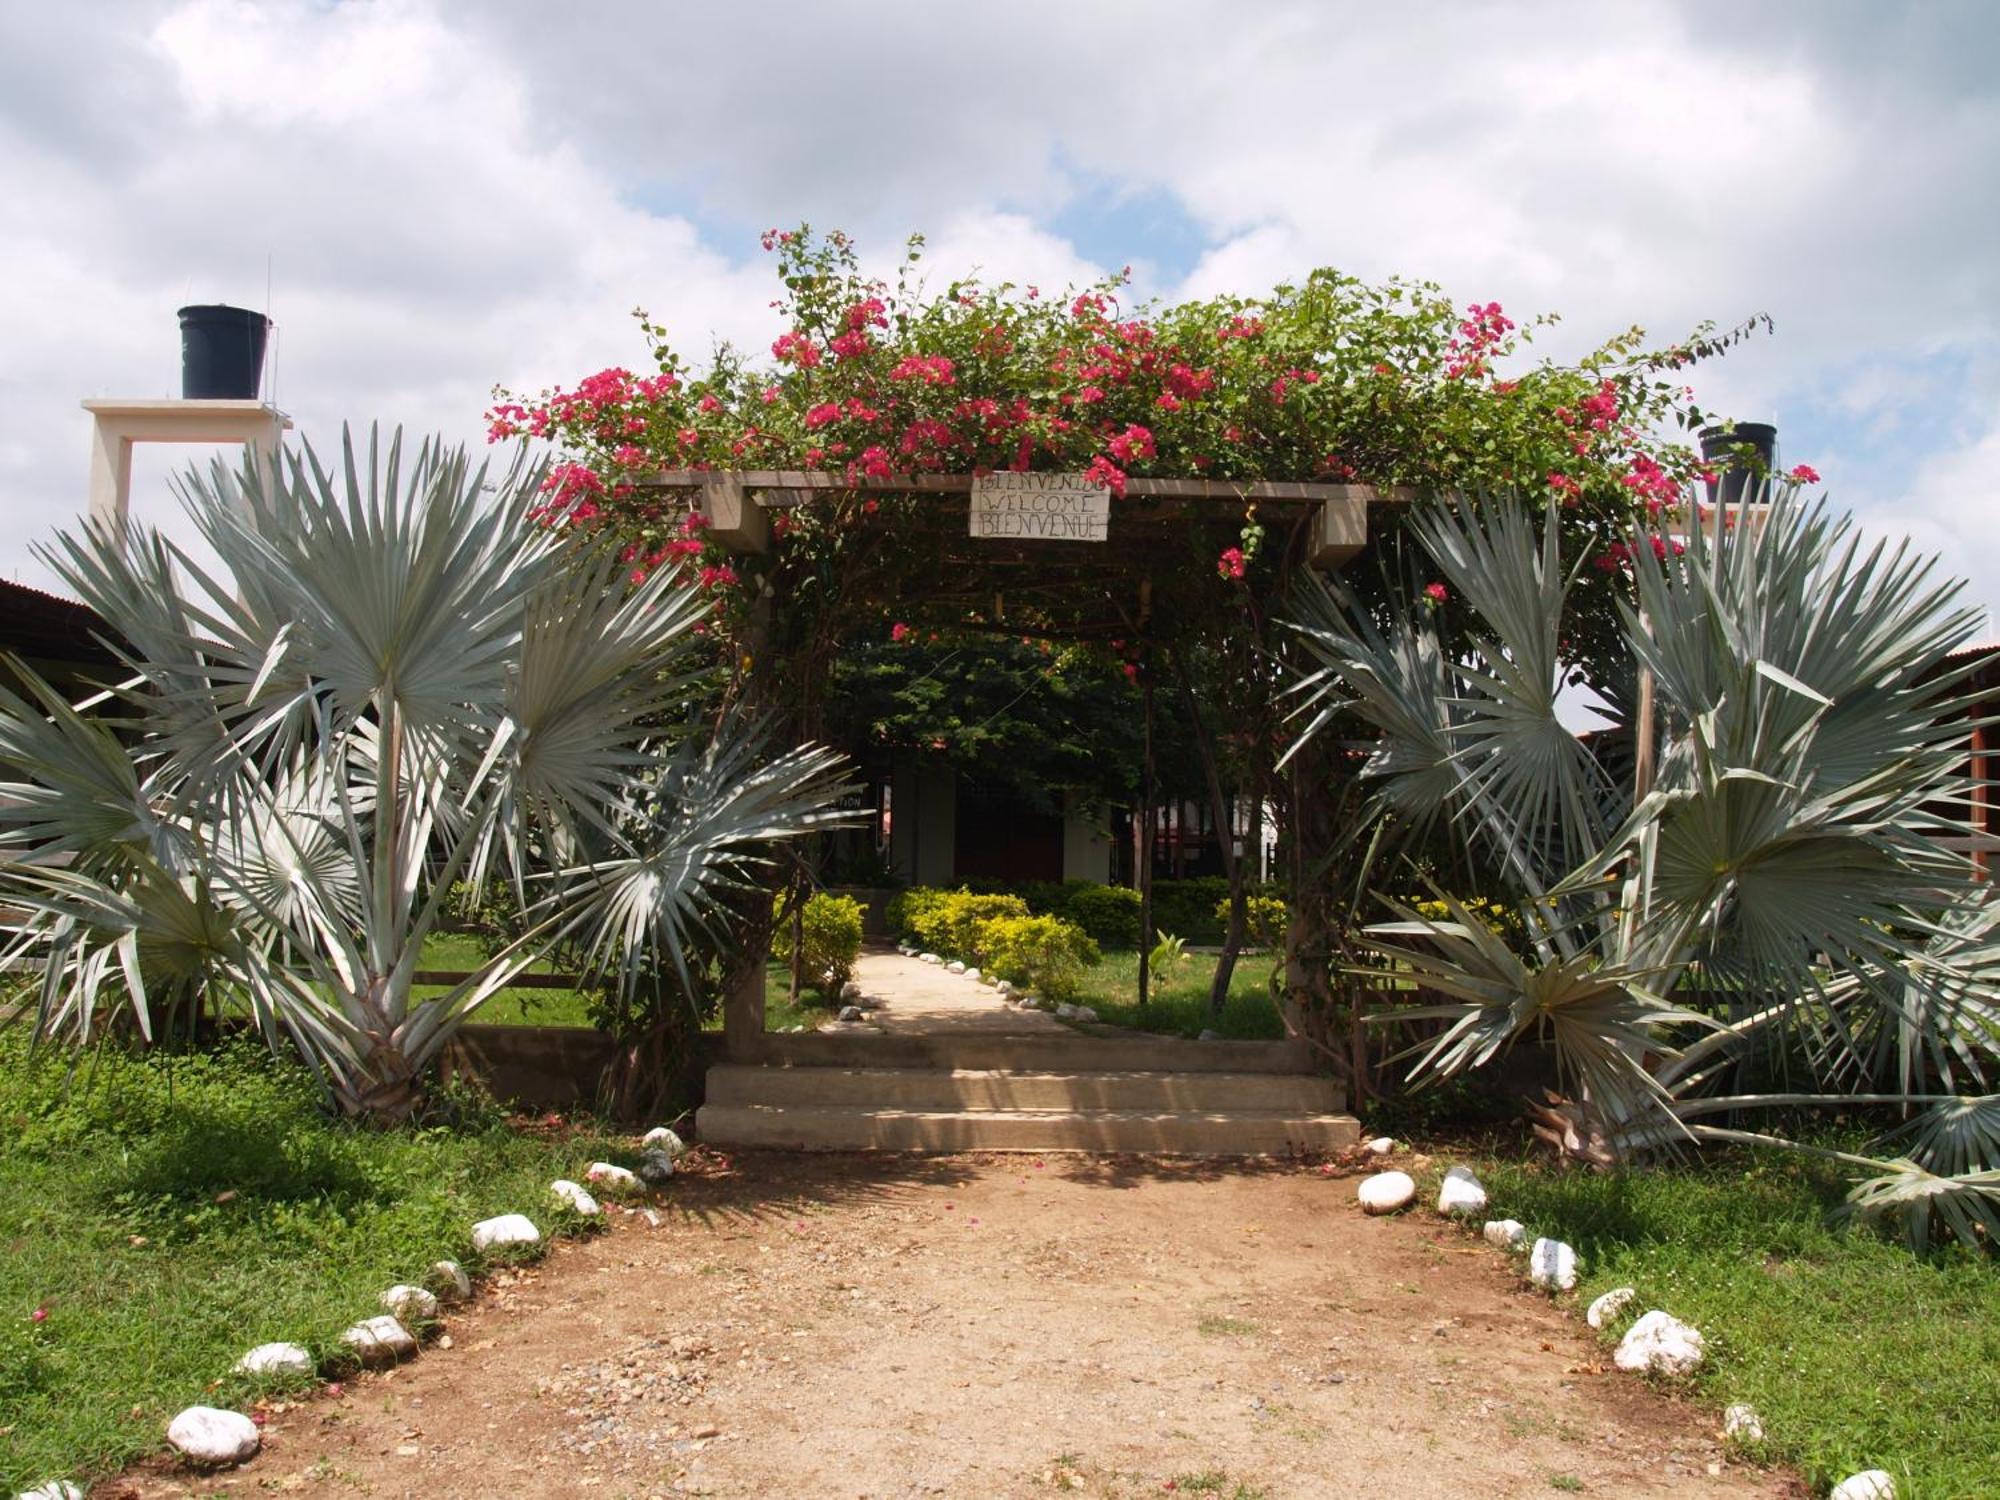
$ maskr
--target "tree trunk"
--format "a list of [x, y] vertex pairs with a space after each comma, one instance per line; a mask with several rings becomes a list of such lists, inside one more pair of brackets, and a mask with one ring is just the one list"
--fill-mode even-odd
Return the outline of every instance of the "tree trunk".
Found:
[[[1356, 1031], [1340, 1036], [1340, 1012], [1331, 972], [1341, 936], [1329, 868], [1339, 842], [1335, 815], [1339, 801], [1328, 785], [1325, 743], [1317, 738], [1300, 748], [1289, 764], [1286, 784], [1290, 826], [1286, 865], [1288, 910], [1284, 966], [1284, 1013], [1287, 1029], [1333, 1056], [1351, 1084], [1357, 1086], [1353, 1050], [1360, 1040]], [[1358, 1007], [1353, 1007], [1352, 1027], [1359, 1027]]]
[[1223, 947], [1212, 981], [1209, 1003], [1211, 1018], [1219, 1018], [1225, 1009], [1234, 970], [1245, 936], [1247, 921], [1247, 894], [1242, 865], [1234, 846], [1234, 821], [1223, 789], [1215, 744], [1209, 735], [1192, 680], [1178, 649], [1172, 652], [1173, 666], [1203, 771], [1212, 816], [1229, 889], [1229, 912]]

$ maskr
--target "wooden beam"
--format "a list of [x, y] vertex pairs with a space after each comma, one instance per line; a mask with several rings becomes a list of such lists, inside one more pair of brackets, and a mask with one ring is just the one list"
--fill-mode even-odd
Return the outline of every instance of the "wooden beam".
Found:
[[741, 475], [729, 472], [713, 472], [703, 475], [700, 502], [702, 513], [707, 517], [709, 535], [727, 550], [742, 553], [765, 553], [770, 547], [770, 523], [764, 507], [756, 503], [748, 494]]
[[[918, 474], [851, 482], [842, 471], [758, 469], [738, 470], [665, 469], [634, 477], [631, 482], [643, 488], [707, 490], [721, 481], [732, 481], [746, 491], [760, 491], [759, 502], [768, 508], [783, 508], [803, 503], [812, 492], [899, 493], [969, 494], [976, 476], [969, 474]], [[1264, 480], [1224, 480], [1133, 477], [1125, 483], [1128, 498], [1311, 506], [1356, 492], [1375, 494], [1371, 486]]]

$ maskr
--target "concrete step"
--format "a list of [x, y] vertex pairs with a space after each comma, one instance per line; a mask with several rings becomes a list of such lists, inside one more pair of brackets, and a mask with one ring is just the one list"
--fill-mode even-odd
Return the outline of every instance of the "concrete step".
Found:
[[754, 1055], [734, 1060], [797, 1067], [873, 1068], [926, 1068], [1076, 1073], [1130, 1071], [1185, 1073], [1237, 1073], [1303, 1074], [1312, 1072], [1315, 1062], [1302, 1044], [1289, 1041], [1197, 1041], [1127, 1032], [1096, 1036], [1069, 1031], [1053, 1034], [1023, 1034], [932, 1031], [919, 1033], [822, 1032], [768, 1033], [756, 1039]]
[[709, 1103], [699, 1110], [696, 1123], [700, 1140], [711, 1145], [809, 1150], [871, 1150], [946, 1153], [977, 1151], [1039, 1151], [1124, 1152], [1193, 1155], [1277, 1155], [1342, 1150], [1359, 1139], [1359, 1124], [1351, 1115], [1245, 1109], [1224, 1111], [1070, 1110], [1008, 1110], [928, 1111], [839, 1106], [776, 1106]]
[[1076, 1072], [890, 1068], [788, 1067], [717, 1065], [707, 1072], [706, 1102], [711, 1105], [838, 1106], [923, 1112], [1108, 1110], [1173, 1113], [1190, 1112], [1278, 1111], [1306, 1115], [1338, 1113], [1344, 1106], [1344, 1093], [1334, 1081], [1305, 1074], [1135, 1071]]

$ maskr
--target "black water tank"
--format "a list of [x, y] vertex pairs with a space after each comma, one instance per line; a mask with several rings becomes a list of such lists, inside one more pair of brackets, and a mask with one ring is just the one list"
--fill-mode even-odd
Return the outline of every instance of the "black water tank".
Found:
[[183, 399], [256, 399], [259, 395], [266, 340], [270, 322], [262, 313], [225, 305], [192, 305], [178, 309], [182, 337]]
[[[1776, 467], [1776, 428], [1772, 424], [1744, 422], [1728, 427], [1706, 427], [1700, 432], [1701, 449], [1704, 459], [1718, 465], [1719, 478], [1707, 485], [1710, 500], [1727, 506], [1739, 505], [1748, 499], [1754, 502], [1768, 499], [1766, 482]], [[1745, 444], [1755, 452], [1755, 466], [1735, 457], [1732, 450]]]

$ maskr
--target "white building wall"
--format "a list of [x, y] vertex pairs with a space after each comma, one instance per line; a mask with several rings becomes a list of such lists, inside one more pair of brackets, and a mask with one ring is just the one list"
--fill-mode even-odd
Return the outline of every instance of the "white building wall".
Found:
[[1065, 797], [1063, 832], [1063, 879], [1109, 883], [1111, 868], [1111, 846], [1105, 809], [1082, 801], [1073, 792]]

